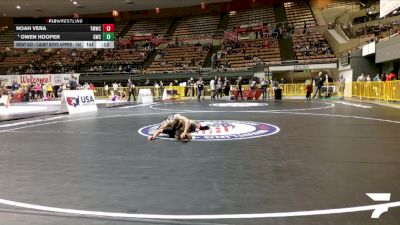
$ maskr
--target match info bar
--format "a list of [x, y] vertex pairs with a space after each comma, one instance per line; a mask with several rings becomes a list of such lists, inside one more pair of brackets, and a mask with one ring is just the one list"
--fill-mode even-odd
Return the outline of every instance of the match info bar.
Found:
[[23, 19], [18, 19], [14, 21], [14, 47], [17, 48], [114, 48], [115, 32], [114, 34], [115, 28], [113, 21], [108, 18], [92, 19], [67, 19], [57, 18], [53, 19], [45, 18], [40, 18], [31, 20]]
[[107, 49], [111, 49], [115, 47], [114, 45], [114, 41], [14, 41], [14, 48], [68, 48], [73, 49], [86, 48], [90, 49], [91, 48], [95, 48], [99, 49], [102, 48]]

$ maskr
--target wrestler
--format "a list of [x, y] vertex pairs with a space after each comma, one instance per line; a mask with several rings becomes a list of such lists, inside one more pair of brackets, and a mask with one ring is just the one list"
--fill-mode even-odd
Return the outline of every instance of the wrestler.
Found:
[[167, 134], [169, 138], [174, 138], [178, 140], [187, 141], [191, 141], [192, 137], [191, 133], [196, 131], [197, 130], [208, 130], [209, 128], [208, 126], [204, 126], [200, 125], [200, 123], [191, 120], [186, 117], [179, 114], [172, 114], [165, 119], [158, 129], [153, 135], [148, 137], [149, 140], [154, 140], [161, 134]]

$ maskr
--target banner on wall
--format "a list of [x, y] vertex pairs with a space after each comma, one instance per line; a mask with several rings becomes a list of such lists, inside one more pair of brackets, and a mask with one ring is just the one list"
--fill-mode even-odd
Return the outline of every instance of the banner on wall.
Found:
[[389, 14], [396, 9], [400, 7], [400, 1], [392, 0], [380, 0], [380, 18], [382, 18]]
[[89, 112], [93, 112], [98, 110], [97, 107], [93, 90], [64, 90], [62, 95], [60, 108], [60, 112], [67, 112], [70, 114], [75, 114]]
[[237, 27], [237, 32], [239, 33], [243, 33], [259, 31], [262, 32], [263, 30], [263, 24], [261, 23], [253, 23], [251, 24], [241, 25]]
[[79, 78], [80, 74], [28, 74], [26, 75], [0, 75], [0, 80], [2, 80], [2, 84], [6, 85], [7, 86], [11, 86], [14, 81], [20, 84], [31, 83], [37, 83], [37, 82], [42, 84], [45, 83], [50, 83], [54, 86], [55, 85], [63, 85], [64, 83], [68, 83], [71, 78], [74, 77], [77, 81], [79, 84]]
[[229, 41], [234, 42], [238, 41], [238, 34], [235, 32], [226, 32], [225, 31], [224, 36], [225, 41]]

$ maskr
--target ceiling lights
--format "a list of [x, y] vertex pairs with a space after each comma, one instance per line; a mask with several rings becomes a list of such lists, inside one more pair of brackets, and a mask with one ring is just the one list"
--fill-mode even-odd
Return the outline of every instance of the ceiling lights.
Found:
[[17, 4], [16, 9], [20, 10], [18, 9], [21, 9], [21, 7], [22, 6], [18, 5]]

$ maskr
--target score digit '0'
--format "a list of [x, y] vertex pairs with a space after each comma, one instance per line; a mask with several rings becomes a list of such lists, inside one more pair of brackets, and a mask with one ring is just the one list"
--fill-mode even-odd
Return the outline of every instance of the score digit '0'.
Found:
[[114, 24], [103, 24], [103, 28], [102, 26], [103, 30], [103, 32], [114, 32], [115, 29]]

